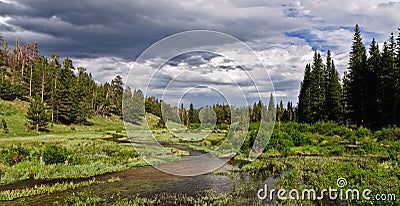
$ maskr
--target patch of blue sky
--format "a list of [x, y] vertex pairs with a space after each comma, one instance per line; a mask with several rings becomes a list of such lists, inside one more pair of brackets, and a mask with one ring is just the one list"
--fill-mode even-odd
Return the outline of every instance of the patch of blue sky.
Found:
[[311, 33], [311, 30], [307, 29], [302, 29], [304, 30], [298, 30], [289, 32], [285, 32], [285, 35], [289, 37], [294, 37], [302, 39], [308, 44], [312, 47], [313, 50], [317, 50], [322, 52], [326, 52], [329, 50], [334, 50], [338, 49], [338, 46], [336, 45], [329, 44], [328, 41], [325, 40], [320, 38], [315, 34]]
[[314, 16], [307, 14], [305, 14], [301, 12], [297, 9], [293, 7], [290, 7], [288, 8], [284, 11], [285, 17], [298, 18], [307, 18], [311, 19], [315, 18]]
[[[384, 35], [376, 32], [366, 30], [366, 29], [361, 26], [360, 28], [361, 34], [364, 40], [364, 44], [368, 44], [367, 45], [372, 41], [372, 38], [379, 39], [383, 37], [384, 37]], [[329, 26], [319, 27], [318, 30], [323, 31], [333, 31], [342, 29], [345, 30], [352, 32], [354, 32], [355, 25], [351, 25], [353, 26]]]
[[285, 4], [281, 4], [281, 6], [285, 8], [284, 11], [284, 16], [288, 18], [296, 18], [301, 19], [299, 18], [307, 19], [313, 22], [319, 23], [323, 23], [324, 21], [321, 19], [317, 18], [317, 17], [306, 13], [300, 9], [295, 7], [295, 6]]

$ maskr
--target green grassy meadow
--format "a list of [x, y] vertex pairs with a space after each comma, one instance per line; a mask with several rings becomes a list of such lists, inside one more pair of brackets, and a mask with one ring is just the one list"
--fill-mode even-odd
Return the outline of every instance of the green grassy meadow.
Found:
[[[312, 125], [295, 123], [282, 123], [276, 126], [267, 146], [259, 158], [251, 162], [247, 160], [248, 148], [242, 148], [233, 160], [244, 165], [229, 172], [219, 173], [234, 178], [235, 174], [247, 174], [254, 178], [281, 177], [275, 185], [275, 189], [290, 188], [302, 189], [307, 188], [319, 189], [335, 186], [338, 178], [346, 178], [349, 188], [371, 189], [373, 194], [394, 194], [400, 199], [400, 128], [391, 127], [376, 131], [360, 127], [351, 128], [331, 123], [320, 122]], [[17, 188], [0, 191], [0, 203], [23, 197], [55, 193], [62, 191], [72, 191], [77, 188], [83, 188], [93, 184], [105, 184], [107, 181], [99, 181], [92, 177], [102, 174], [126, 170], [135, 167], [150, 165], [142, 159], [128, 140], [123, 121], [119, 118], [114, 116], [107, 118], [91, 118], [88, 125], [49, 125], [49, 131], [37, 133], [33, 130], [27, 131], [24, 126], [26, 122], [25, 114], [28, 103], [20, 101], [0, 101], [0, 119], [5, 119], [9, 132], [0, 134], [0, 186], [9, 186], [22, 181], [31, 181], [84, 178], [83, 181], [72, 183], [58, 183], [47, 185], [40, 185], [30, 188]], [[245, 203], [250, 194], [257, 194], [257, 187], [246, 186], [231, 194], [221, 194], [209, 191], [197, 198], [183, 195], [162, 194], [151, 198], [123, 198], [115, 201], [115, 205], [155, 205], [167, 202], [192, 205], [201, 204], [220, 205]], [[197, 141], [182, 140], [165, 128], [156, 128], [159, 117], [149, 114], [147, 118], [151, 129], [157, 140], [162, 143], [186, 145], [191, 149], [212, 152], [217, 150], [226, 137], [227, 131], [216, 130], [208, 135], [205, 139]], [[86, 191], [72, 194], [62, 202], [54, 202], [55, 205], [97, 205], [101, 198]], [[291, 205], [318, 205], [326, 202], [303, 200], [299, 202], [291, 200], [268, 202], [261, 201], [256, 204]], [[345, 202], [350, 205], [399, 205], [399, 199], [390, 201], [356, 201], [352, 200]], [[171, 147], [166, 154], [157, 154], [163, 157], [169, 156], [178, 160], [189, 153]], [[258, 127], [253, 124], [248, 135], [257, 134]], [[161, 164], [160, 159], [154, 158], [151, 164]], [[148, 151], [152, 151], [151, 146], [146, 146]], [[108, 181], [122, 181], [116, 178]]]
[[[25, 130], [24, 126], [27, 121], [25, 115], [27, 103], [18, 100], [12, 102], [0, 101], [0, 119], [5, 119], [9, 132], [0, 134], [0, 186], [4, 186], [11, 185], [17, 182], [33, 180], [40, 182], [40, 180], [90, 178], [102, 174], [126, 170], [135, 167], [150, 165], [139, 156], [132, 145], [129, 141], [125, 132], [123, 122], [120, 118], [113, 116], [106, 118], [93, 118], [88, 120], [90, 124], [84, 125], [61, 125], [55, 124], [48, 127], [49, 131], [37, 133], [35, 130]], [[88, 185], [93, 183], [89, 179], [81, 183], [69, 185], [64, 183], [51, 186], [43, 186], [25, 189], [7, 190], [0, 192], [0, 201], [11, 200], [19, 197], [43, 194], [48, 192], [50, 193]], [[157, 154], [164, 157], [176, 158], [187, 153], [174, 148], [170, 148], [166, 154]], [[156, 158], [149, 160], [152, 164], [159, 164], [163, 162]], [[115, 138], [118, 140], [126, 140], [122, 143], [108, 140]], [[152, 146], [145, 146], [150, 151]]]

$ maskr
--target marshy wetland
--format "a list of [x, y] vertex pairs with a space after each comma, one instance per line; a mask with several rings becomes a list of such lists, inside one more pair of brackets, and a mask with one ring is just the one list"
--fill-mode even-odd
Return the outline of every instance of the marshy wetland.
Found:
[[[332, 123], [317, 123], [313, 125], [294, 123], [283, 123], [276, 127], [264, 152], [254, 161], [247, 161], [246, 153], [242, 150], [219, 169], [203, 175], [184, 177], [165, 173], [149, 165], [162, 165], [162, 158], [153, 157], [152, 162], [145, 162], [136, 151], [124, 130], [123, 122], [117, 118], [92, 118], [92, 125], [72, 125], [68, 126], [56, 125], [50, 128], [51, 132], [43, 132], [39, 134], [11, 129], [11, 132], [1, 137], [0, 190], [1, 205], [161, 205], [166, 204], [199, 205], [207, 204], [214, 205], [284, 205], [288, 204], [319, 205], [336, 205], [338, 201], [317, 200], [287, 200], [269, 199], [261, 200], [257, 198], [257, 193], [266, 183], [270, 189], [293, 188], [297, 189], [314, 188], [318, 191], [322, 188], [336, 187], [338, 178], [346, 178], [349, 188], [371, 189], [373, 194], [398, 194], [400, 174], [399, 159], [400, 143], [399, 145], [400, 129], [393, 127], [373, 132], [364, 128], [349, 128]], [[216, 130], [203, 140], [197, 141], [183, 140], [175, 136], [166, 129], [154, 127], [150, 125], [157, 140], [167, 149], [168, 153], [157, 153], [164, 158], [170, 158], [172, 167], [184, 167], [194, 169], [202, 166], [200, 162], [184, 161], [192, 156], [204, 157], [205, 162], [212, 157], [205, 154], [219, 146], [226, 136], [225, 130]], [[398, 205], [398, 200], [384, 201], [370, 200], [339, 201], [343, 205], [366, 205], [377, 204]], [[149, 121], [156, 124], [158, 117], [149, 114]], [[142, 145], [149, 151], [153, 150], [151, 145]], [[257, 129], [256, 125], [251, 125], [249, 134], [252, 134], [251, 129]], [[11, 105], [16, 106], [22, 102], [16, 102]], [[13, 117], [19, 117], [16, 111]]]

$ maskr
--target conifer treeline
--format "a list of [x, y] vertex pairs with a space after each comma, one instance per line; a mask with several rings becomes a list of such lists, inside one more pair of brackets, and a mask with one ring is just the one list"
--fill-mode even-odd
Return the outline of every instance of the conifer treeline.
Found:
[[[296, 115], [291, 102], [288, 102], [288, 107], [284, 109], [282, 101], [275, 108], [273, 95], [271, 93], [268, 106], [262, 101], [255, 102], [251, 108], [251, 106], [247, 106], [240, 108], [231, 107], [230, 105], [217, 103], [209, 107], [214, 112], [216, 120], [215, 123], [218, 128], [228, 129], [232, 121], [232, 109], [236, 110], [247, 109], [249, 117], [247, 121], [254, 123], [259, 123], [263, 117], [265, 121], [279, 120], [277, 121], [294, 121]], [[196, 109], [192, 103], [189, 104], [189, 108], [185, 108], [185, 104], [181, 103], [180, 108], [173, 107], [154, 97], [147, 97], [145, 100], [145, 108], [146, 112], [151, 113], [157, 116], [161, 117], [163, 116], [161, 106], [168, 107], [163, 111], [167, 112], [171, 112], [178, 115], [179, 119], [170, 119], [176, 122], [181, 122], [184, 126], [197, 128], [202, 122], [207, 122], [212, 123], [213, 115], [208, 112], [200, 114], [203, 107]], [[164, 117], [172, 118], [176, 117], [176, 115], [165, 114]], [[166, 125], [161, 119], [158, 125], [161, 126]], [[266, 116], [262, 117], [264, 110]]]
[[[268, 108], [261, 102], [256, 102], [252, 107], [248, 107], [251, 123], [260, 121], [261, 111], [263, 107], [276, 110], [276, 121], [294, 121], [312, 123], [319, 121], [334, 121], [339, 123], [352, 124], [377, 129], [390, 125], [400, 125], [400, 34], [396, 39], [392, 33], [381, 51], [374, 38], [368, 52], [362, 42], [360, 28], [356, 25], [350, 54], [348, 71], [344, 72], [341, 82], [329, 50], [325, 62], [319, 52], [315, 52], [312, 63], [306, 65], [303, 81], [301, 83], [298, 106], [294, 107], [290, 101], [285, 108], [281, 102], [275, 106], [271, 96]], [[75, 68], [71, 59], [65, 59], [62, 65], [57, 54], [53, 54], [50, 60], [40, 55], [37, 43], [21, 45], [17, 39], [14, 48], [10, 49], [5, 41], [0, 40], [0, 99], [9, 100], [19, 99], [26, 100], [39, 98], [41, 102], [45, 105], [51, 121], [67, 124], [85, 122], [87, 118], [94, 115], [105, 116], [113, 114], [122, 115], [123, 84], [122, 79], [119, 75], [110, 83], [96, 84], [91, 75], [84, 67]], [[172, 109], [179, 114], [181, 121], [188, 125], [199, 123], [199, 110], [190, 105], [188, 110], [182, 107]], [[230, 106], [217, 104], [212, 107], [217, 117], [217, 124], [230, 124]], [[153, 97], [147, 97], [145, 103], [146, 111], [162, 117], [161, 106], [162, 102]], [[129, 91], [133, 96], [142, 95], [140, 91]], [[134, 111], [138, 108], [127, 108]]]
[[348, 71], [346, 71], [340, 84], [339, 78], [329, 51], [328, 51], [326, 63], [323, 65], [321, 55], [317, 52], [315, 52], [313, 63], [306, 65], [304, 78], [301, 84], [298, 106], [298, 118], [299, 122], [313, 123], [317, 121], [327, 121], [331, 120], [341, 123], [352, 124], [377, 129], [390, 125], [400, 125], [400, 34], [396, 39], [392, 32], [387, 42], [383, 43], [383, 51], [380, 51], [379, 47], [374, 38], [368, 52], [363, 44], [360, 29], [356, 24], [350, 55]]
[[332, 60], [330, 51], [328, 51], [325, 65], [319, 52], [315, 52], [312, 64], [307, 64], [305, 70], [304, 79], [301, 84], [299, 97], [298, 110], [298, 121], [300, 122], [313, 123], [319, 121], [341, 121], [342, 114], [342, 103], [341, 86], [340, 86], [338, 73]]
[[[95, 115], [106, 116], [113, 114], [118, 115], [122, 115], [122, 106], [123, 84], [122, 79], [119, 75], [109, 83], [98, 84], [92, 79], [92, 75], [82, 67], [74, 68], [72, 60], [66, 58], [61, 65], [57, 52], [49, 59], [39, 54], [38, 43], [20, 45], [18, 39], [15, 44], [15, 48], [9, 48], [7, 42], [1, 40], [0, 55], [0, 99], [7, 100], [13, 100], [17, 98], [26, 101], [37, 96], [46, 108], [49, 118], [53, 122], [58, 122], [66, 124], [75, 123], [84, 123], [88, 117]], [[37, 103], [36, 106], [41, 104]]]
[[[17, 39], [14, 48], [9, 48], [7, 42], [0, 40], [0, 99], [11, 101], [17, 99], [31, 102], [26, 116], [37, 131], [44, 129], [49, 121], [66, 124], [77, 123], [85, 123], [89, 117], [115, 115], [122, 116], [122, 100], [128, 101], [124, 108], [130, 115], [126, 115], [126, 121], [136, 124], [143, 114], [141, 110], [143, 106], [139, 100], [143, 98], [143, 93], [139, 90], [133, 91], [129, 90], [123, 98], [124, 91], [122, 79], [119, 75], [109, 83], [98, 84], [92, 79], [92, 75], [82, 67], [75, 68], [72, 60], [67, 58], [61, 64], [59, 56], [56, 52], [48, 59], [44, 56], [40, 55], [37, 43], [20, 45]], [[161, 105], [169, 108], [170, 112], [178, 113], [180, 119], [173, 119], [190, 126], [200, 123], [199, 113], [201, 108], [196, 110], [191, 103], [189, 109], [172, 107], [153, 97], [146, 97], [145, 106], [146, 111], [162, 118]], [[228, 126], [231, 122], [231, 109], [229, 105], [217, 104], [211, 107], [216, 115], [217, 124]], [[260, 122], [262, 109], [268, 108], [261, 101], [254, 104], [253, 108], [248, 106], [251, 122]], [[286, 115], [286, 110], [282, 106], [281, 110], [285, 115], [278, 118], [284, 120], [286, 116], [291, 119], [293, 111]], [[273, 97], [271, 95], [269, 110], [274, 109]], [[164, 126], [162, 120], [159, 125]], [[166, 115], [172, 117], [174, 115]]]

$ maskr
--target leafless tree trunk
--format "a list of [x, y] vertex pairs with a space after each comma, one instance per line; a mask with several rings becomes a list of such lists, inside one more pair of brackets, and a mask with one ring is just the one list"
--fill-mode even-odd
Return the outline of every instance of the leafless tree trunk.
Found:
[[[54, 108], [56, 105], [54, 101], [54, 96], [56, 95], [57, 91], [57, 77], [58, 79], [57, 72], [58, 72], [57, 69], [58, 69], [57, 67], [55, 72], [54, 79], [54, 88], [52, 98], [53, 98], [52, 105], [53, 103], [52, 108], [52, 119], [53, 123], [55, 121], [54, 114]], [[58, 115], [58, 111], [56, 107], [56, 112]], [[58, 117], [56, 120], [58, 121]]]
[[45, 72], [43, 67], [42, 71], [42, 75], [41, 88], [41, 96], [42, 102], [44, 101], [44, 97], [45, 83]]
[[33, 67], [31, 64], [30, 69], [30, 76], [29, 91], [29, 97], [32, 97], [32, 81], [33, 71]]

